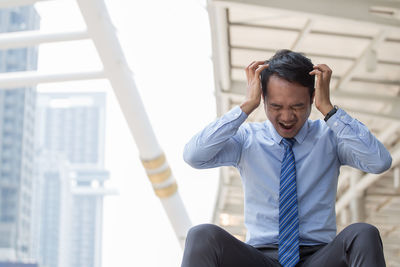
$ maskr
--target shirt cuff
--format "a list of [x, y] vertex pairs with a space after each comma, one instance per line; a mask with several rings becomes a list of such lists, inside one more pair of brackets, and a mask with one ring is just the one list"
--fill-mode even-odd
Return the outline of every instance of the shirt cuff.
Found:
[[326, 123], [330, 128], [332, 130], [336, 133], [334, 134], [339, 134], [343, 129], [345, 127], [350, 124], [350, 123], [353, 119], [351, 116], [346, 113], [343, 109], [339, 108], [336, 113], [329, 118]]
[[248, 115], [244, 112], [242, 110], [240, 107], [241, 106], [236, 106], [229, 111], [223, 116], [226, 121], [238, 123], [238, 125], [240, 125], [247, 119]]

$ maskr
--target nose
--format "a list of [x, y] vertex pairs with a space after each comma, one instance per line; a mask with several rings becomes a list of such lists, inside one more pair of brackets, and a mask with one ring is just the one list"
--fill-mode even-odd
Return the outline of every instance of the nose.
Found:
[[294, 114], [292, 110], [288, 109], [284, 109], [283, 111], [282, 109], [280, 116], [280, 120], [284, 122], [292, 122], [294, 119]]

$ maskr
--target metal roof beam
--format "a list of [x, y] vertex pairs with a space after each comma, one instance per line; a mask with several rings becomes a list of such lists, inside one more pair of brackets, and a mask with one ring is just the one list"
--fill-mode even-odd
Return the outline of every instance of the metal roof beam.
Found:
[[400, 128], [398, 124], [389, 124], [389, 126], [377, 136], [377, 139], [381, 141], [384, 145], [388, 140], [388, 139], [394, 135]]
[[346, 72], [341, 78], [339, 82], [337, 83], [335, 88], [336, 90], [341, 88], [345, 86], [352, 78], [357, 68], [360, 64], [367, 56], [370, 51], [376, 50], [376, 47], [378, 47], [380, 43], [384, 42], [385, 40], [386, 32], [384, 31], [380, 31], [369, 44], [364, 49], [361, 54], [353, 63]]
[[[398, 79], [389, 80], [387, 79], [381, 79], [365, 77], [352, 77], [352, 81], [356, 81], [360, 82], [369, 83], [381, 84], [390, 85], [396, 85], [400, 86], [400, 80]], [[400, 67], [400, 61], [395, 65], [399, 65]], [[378, 63], [380, 63], [379, 61]]]
[[254, 24], [243, 22], [233, 22], [229, 23], [229, 26], [236, 26], [253, 28], [268, 29], [284, 31], [297, 32], [301, 32], [301, 29], [297, 28], [284, 26], [276, 25], [266, 25]]
[[313, 25], [313, 21], [311, 19], [307, 19], [307, 21], [304, 27], [299, 34], [291, 48], [291, 50], [296, 51], [303, 41], [306, 36], [310, 33], [312, 25]]
[[87, 31], [68, 32], [62, 33], [42, 33], [39, 31], [25, 31], [21, 32], [4, 33], [0, 34], [0, 49], [5, 49], [25, 47], [34, 46], [44, 43], [61, 42], [79, 40], [85, 39], [89, 38]]
[[[355, 60], [358, 58], [353, 56], [332, 55], [308, 52], [303, 54], [307, 55], [305, 56], [312, 57], [317, 57], [333, 59], [342, 60]], [[275, 53], [275, 52], [280, 49], [257, 48], [240, 46], [232, 46], [229, 48], [234, 49], [239, 49], [253, 51], [262, 52]], [[400, 65], [400, 61], [399, 61], [378, 60], [377, 63], [380, 64]], [[301, 51], [296, 51], [299, 52], [303, 52]]]
[[338, 184], [337, 191], [341, 191], [346, 184], [347, 186], [347, 183], [351, 175], [351, 170], [347, 169], [342, 169], [340, 175], [338, 179]]
[[[345, 37], [359, 39], [373, 40], [374, 36], [369, 35], [365, 34], [355, 33], [351, 33], [332, 31], [327, 31], [314, 29], [310, 29], [309, 32], [310, 34], [327, 35], [341, 37]], [[298, 28], [288, 26], [270, 25], [266, 25], [254, 24], [243, 22], [233, 22], [228, 24], [230, 25], [228, 26], [235, 26], [248, 27], [264, 29], [268, 29], [284, 31], [293, 32], [299, 32], [303, 31]], [[400, 38], [394, 37], [389, 37], [384, 40], [387, 42], [396, 42], [396, 43], [400, 42]], [[312, 19], [307, 19], [310, 20]]]
[[[364, 23], [368, 25], [374, 25], [378, 24], [389, 29], [396, 29], [400, 24], [400, 22], [392, 17], [377, 16], [370, 13], [369, 9], [377, 3], [372, 0], [357, 0], [351, 1], [343, 0], [335, 1], [335, 8], [332, 8], [332, 3], [328, 0], [324, 1], [316, 0], [309, 0], [306, 4], [302, 1], [292, 0], [270, 1], [260, 0], [213, 0], [212, 3], [227, 7], [232, 7], [241, 8], [246, 7], [263, 8], [271, 10], [283, 11], [287, 14], [300, 15], [298, 14], [306, 15], [312, 18], [320, 18], [326, 16], [340, 18], [344, 21], [354, 22], [356, 20]], [[386, 1], [384, 6], [390, 7], [396, 10], [399, 8], [399, 4], [394, 1]]]
[[349, 91], [339, 90], [341, 91], [331, 91], [330, 93], [333, 98], [339, 98], [355, 99], [363, 101], [374, 101], [383, 102], [387, 104], [398, 105], [400, 105], [400, 97], [398, 96], [382, 95], [374, 94], [356, 93]]

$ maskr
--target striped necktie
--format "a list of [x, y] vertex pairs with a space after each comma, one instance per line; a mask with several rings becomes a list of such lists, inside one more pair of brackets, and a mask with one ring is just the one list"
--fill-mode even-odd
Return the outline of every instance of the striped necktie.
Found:
[[283, 267], [294, 267], [299, 260], [299, 226], [297, 202], [296, 172], [295, 165], [295, 160], [292, 148], [295, 139], [289, 139], [283, 138], [282, 142], [285, 148], [284, 156], [282, 162], [280, 180], [279, 207], [279, 261]]

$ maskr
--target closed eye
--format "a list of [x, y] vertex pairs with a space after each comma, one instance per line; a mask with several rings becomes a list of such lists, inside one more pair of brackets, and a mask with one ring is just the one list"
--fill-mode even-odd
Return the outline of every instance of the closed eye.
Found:
[[302, 103], [297, 104], [291, 106], [293, 107], [291, 108], [296, 109], [301, 109], [305, 107], [306, 106]]
[[274, 109], [280, 109], [283, 107], [281, 105], [272, 103], [269, 105]]

